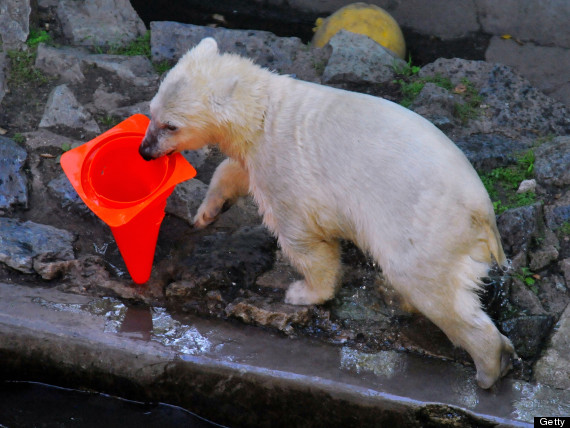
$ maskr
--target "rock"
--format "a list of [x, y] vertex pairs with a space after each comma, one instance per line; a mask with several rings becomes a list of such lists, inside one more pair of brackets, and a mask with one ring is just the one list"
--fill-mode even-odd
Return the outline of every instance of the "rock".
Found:
[[454, 123], [454, 113], [455, 105], [464, 103], [462, 98], [433, 83], [427, 82], [414, 100], [410, 108], [430, 121], [443, 130], [451, 128]]
[[405, 62], [369, 37], [344, 30], [341, 30], [330, 39], [329, 44], [333, 49], [322, 76], [322, 82], [327, 84], [338, 83], [362, 83], [369, 84], [382, 83], [393, 80], [394, 74], [393, 66], [405, 65]]
[[150, 117], [150, 101], [144, 101], [132, 105], [121, 107], [116, 108], [109, 111], [112, 116], [123, 118], [131, 116], [135, 114], [143, 114]]
[[568, 190], [558, 199], [554, 200], [554, 203], [547, 205], [546, 204], [544, 208], [545, 220], [546, 224], [550, 229], [555, 230], [562, 226], [564, 224], [570, 221], [570, 190]]
[[537, 362], [534, 369], [534, 377], [535, 381], [556, 387], [562, 389], [570, 390], [570, 360], [568, 352], [570, 348], [570, 306], [568, 306], [560, 318], [555, 328], [555, 332], [551, 338], [545, 354]]
[[547, 313], [542, 306], [538, 297], [520, 278], [513, 278], [510, 294], [510, 301], [516, 305], [519, 308], [523, 310], [525, 314], [532, 315], [544, 315]]
[[155, 85], [158, 83], [159, 76], [155, 71], [149, 59], [143, 56], [104, 55], [89, 55], [82, 60], [89, 66], [96, 66], [115, 74], [119, 78], [132, 85], [144, 87]]
[[557, 260], [559, 253], [557, 249], [554, 245], [545, 245], [547, 246], [542, 246], [538, 249], [530, 252], [529, 255], [530, 261], [529, 266], [532, 271], [537, 271], [543, 269], [551, 263]]
[[561, 136], [553, 139], [552, 141], [544, 143], [535, 150], [535, 157], [534, 170], [537, 181], [544, 185], [550, 185], [560, 187], [570, 186], [570, 136]]
[[246, 299], [238, 299], [227, 306], [225, 310], [227, 316], [240, 319], [246, 323], [259, 325], [276, 329], [285, 333], [292, 333], [295, 327], [305, 327], [310, 323], [312, 314], [310, 306], [295, 306], [277, 302], [272, 302], [260, 297], [253, 297]]
[[85, 81], [85, 76], [81, 69], [82, 60], [89, 55], [88, 51], [84, 49], [67, 47], [57, 48], [40, 43], [37, 49], [37, 54], [35, 63], [35, 67], [49, 75], [59, 77], [66, 83], [79, 83]]
[[173, 192], [167, 201], [166, 212], [169, 214], [174, 215], [185, 220], [191, 225], [193, 218], [207, 191], [208, 186], [196, 178], [187, 181], [183, 182], [176, 186]]
[[522, 252], [526, 254], [531, 243], [531, 238], [538, 236], [539, 220], [541, 205], [539, 203], [531, 205], [512, 209], [506, 211], [498, 217], [497, 225], [499, 229], [505, 251], [509, 254], [516, 255]]
[[[497, 62], [509, 66], [528, 79], [534, 86], [553, 98], [565, 104], [570, 109], [570, 83], [566, 77], [567, 71], [570, 67], [570, 49], [560, 47], [539, 45], [528, 42], [521, 45], [513, 39], [506, 39], [496, 36], [491, 38], [490, 44], [485, 53], [486, 60], [490, 62]], [[516, 37], [521, 37], [519, 32]]]
[[537, 184], [535, 179], [526, 179], [528, 180], [523, 180], [520, 184], [517, 190], [517, 193], [521, 194], [522, 193], [536, 193], [536, 188]]
[[57, 9], [57, 16], [61, 23], [64, 35], [75, 45], [91, 46], [112, 45], [125, 45], [146, 33], [146, 27], [134, 10], [129, 0], [85, 0], [80, 2], [73, 0], [60, 0]]
[[20, 48], [25, 44], [29, 34], [29, 25], [32, 9], [30, 0], [3, 0], [0, 4], [0, 40], [5, 51]]
[[476, 133], [456, 140], [456, 144], [465, 154], [473, 165], [477, 170], [490, 171], [495, 168], [506, 165], [515, 161], [515, 154], [519, 153], [531, 147], [531, 141], [527, 140], [509, 138], [497, 133], [486, 134]]
[[256, 227], [245, 227], [231, 234], [221, 232], [206, 236], [196, 243], [194, 248], [180, 264], [179, 281], [186, 281], [189, 285], [179, 294], [175, 288], [168, 286], [165, 293], [169, 297], [184, 296], [194, 288], [199, 292], [201, 287], [209, 290], [218, 289], [223, 293], [231, 293], [236, 290], [235, 284], [246, 288], [254, 283], [256, 277], [270, 269], [274, 261], [276, 244], [275, 240], [263, 226]]
[[556, 31], [555, 29], [565, 28], [570, 11], [570, 4], [565, 0], [552, 0], [547, 3], [539, 1], [527, 1], [509, 0], [498, 2], [491, 0], [477, 0], [477, 7], [479, 14], [478, 22], [481, 26], [480, 30], [490, 34], [510, 34], [525, 41], [531, 40], [541, 45], [548, 46], [552, 45], [570, 47], [570, 34], [565, 31]]
[[560, 269], [564, 277], [567, 286], [570, 287], [570, 258], [567, 258], [559, 262]]
[[97, 67], [112, 73], [128, 84], [144, 87], [157, 85], [159, 78], [149, 59], [143, 56], [133, 56], [98, 54], [90, 54], [87, 50], [80, 48], [53, 48], [40, 43], [38, 50], [35, 66], [47, 74], [61, 78], [64, 83], [81, 83], [86, 79], [85, 75], [90, 68]]
[[74, 259], [73, 242], [76, 238], [70, 232], [47, 225], [38, 224], [30, 221], [24, 222], [13, 219], [0, 217], [0, 228], [1, 232], [0, 247], [0, 261], [12, 268], [21, 272], [30, 274], [34, 272], [34, 260], [41, 255], [44, 263], [48, 260], [53, 261], [65, 261]]
[[76, 99], [74, 95], [67, 85], [63, 84], [58, 86], [52, 90], [49, 97], [39, 126], [44, 128], [58, 126], [65, 126], [74, 129], [80, 129], [94, 133], [100, 133], [100, 128], [94, 120], [91, 115]]
[[7, 84], [5, 71], [7, 66], [7, 57], [5, 52], [0, 52], [0, 103], [1, 103], [8, 89]]
[[460, 0], [453, 3], [453, 7], [449, 7], [449, 3], [445, 1], [435, 1], [425, 2], [421, 0], [408, 0], [404, 2], [388, 2], [380, 4], [387, 9], [402, 27], [410, 27], [422, 34], [427, 34], [436, 36], [446, 39], [463, 37], [472, 32], [480, 31], [480, 25], [478, 21], [477, 10], [477, 6], [472, 2], [465, 0]]
[[259, 213], [258, 208], [250, 195], [237, 200], [228, 210], [222, 213], [213, 226], [217, 229], [227, 229], [234, 230], [246, 226], [254, 226], [262, 224], [262, 219]]
[[535, 357], [540, 350], [543, 342], [548, 335], [554, 322], [553, 316], [548, 315], [525, 315], [507, 320], [500, 323], [500, 330], [507, 335], [513, 344], [518, 355], [523, 358], [528, 359]]
[[27, 159], [27, 154], [25, 150], [19, 146], [12, 140], [8, 138], [0, 136], [0, 210], [9, 209], [16, 205], [20, 205], [27, 208], [28, 204], [28, 185], [26, 177], [23, 172], [24, 165]]
[[64, 173], [61, 173], [60, 176], [50, 181], [47, 186], [50, 192], [62, 201], [61, 206], [66, 209], [73, 208], [85, 215], [93, 212], [85, 205], [85, 204], [79, 196]]
[[169, 22], [151, 22], [151, 50], [153, 62], [169, 61], [173, 62], [177, 60], [191, 48], [198, 44], [204, 37], [212, 37], [217, 41], [220, 52], [229, 52], [249, 57], [259, 65], [283, 73], [295, 73], [293, 65], [298, 51], [302, 50], [304, 46], [301, 40], [295, 37], [278, 37], [272, 33], [264, 31], [246, 30], [230, 30], [222, 28], [215, 28]]
[[564, 310], [570, 302], [570, 294], [568, 289], [565, 285], [565, 281], [563, 277], [553, 274], [538, 281], [539, 292], [538, 295], [542, 305], [546, 310], [549, 313], [557, 317], [561, 315]]
[[194, 168], [199, 169], [206, 161], [212, 150], [211, 146], [206, 146], [198, 150], [185, 151], [181, 153], [185, 158]]
[[96, 89], [93, 95], [93, 106], [95, 110], [108, 112], [111, 111], [116, 111], [120, 104], [126, 100], [126, 96], [123, 95], [117, 92], [107, 92], [102, 85]]
[[37, 131], [22, 133], [26, 140], [24, 143], [28, 150], [32, 151], [37, 149], [54, 148], [60, 149], [65, 145], [72, 147], [76, 147], [83, 143], [68, 137], [56, 134], [44, 128], [41, 128]]
[[470, 120], [467, 127], [462, 131], [463, 135], [467, 135], [475, 133], [500, 133], [510, 138], [517, 139], [523, 137], [535, 139], [537, 132], [542, 135], [564, 135], [570, 133], [570, 121], [566, 108], [534, 87], [525, 79], [506, 66], [479, 61], [464, 60], [459, 58], [449, 59], [440, 58], [434, 62], [423, 67], [419, 73], [420, 77], [433, 76], [439, 75], [450, 78], [454, 85], [460, 84], [464, 78], [472, 83], [482, 97], [485, 109], [480, 109], [478, 117]]

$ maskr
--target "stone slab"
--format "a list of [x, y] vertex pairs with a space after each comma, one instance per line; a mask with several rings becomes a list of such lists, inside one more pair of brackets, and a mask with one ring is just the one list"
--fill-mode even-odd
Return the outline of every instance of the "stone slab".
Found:
[[570, 33], [568, 29], [568, 22], [570, 15], [570, 3], [566, 0], [551, 0], [547, 1], [533, 0], [475, 0], [477, 7], [482, 30], [487, 33], [497, 35], [508, 34], [525, 41], [532, 41], [545, 46], [558, 46], [570, 48]]
[[327, 345], [304, 339], [293, 340], [251, 327], [172, 314], [164, 308], [129, 308], [116, 299], [73, 295], [46, 288], [0, 283], [0, 378], [55, 382], [71, 387], [81, 386], [133, 399], [165, 402], [184, 407], [216, 422], [236, 426], [299, 426], [299, 422], [323, 426], [404, 426], [417, 427], [440, 416], [457, 427], [491, 424], [500, 427], [530, 427], [533, 415], [569, 413], [570, 392], [505, 378], [493, 391], [483, 391], [476, 386], [473, 368], [434, 359], [427, 359], [405, 353], [387, 352], [368, 354], [349, 348]]
[[570, 48], [539, 46], [529, 42], [522, 45], [511, 39], [507, 40], [500, 37], [492, 37], [486, 53], [486, 60], [492, 62], [498, 62], [509, 66], [528, 79], [533, 85], [548, 95], [570, 107], [570, 55]]

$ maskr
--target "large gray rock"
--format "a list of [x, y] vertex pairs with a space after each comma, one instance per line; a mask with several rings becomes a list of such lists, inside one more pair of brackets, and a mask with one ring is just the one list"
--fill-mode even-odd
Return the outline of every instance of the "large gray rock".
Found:
[[124, 45], [145, 34], [146, 28], [143, 22], [135, 12], [129, 0], [85, 0], [81, 1], [71, 0], [60, 0], [57, 9], [57, 15], [62, 25], [64, 34], [73, 44], [87, 46], [116, 45]]
[[550, 340], [550, 343], [545, 354], [537, 361], [534, 371], [534, 377], [536, 381], [562, 389], [570, 390], [570, 360], [568, 351], [570, 348], [570, 306], [568, 306], [561, 317], [557, 324], [557, 328]]
[[455, 105], [464, 103], [461, 97], [433, 83], [427, 82], [424, 86], [410, 107], [414, 111], [429, 120], [443, 130], [451, 128], [455, 122], [454, 113]]
[[440, 75], [449, 78], [454, 85], [459, 85], [465, 78], [470, 82], [483, 98], [482, 102], [483, 108], [479, 108], [477, 117], [470, 120], [467, 125], [456, 131], [465, 135], [476, 133], [500, 133], [511, 138], [536, 138], [536, 133], [547, 135], [551, 134], [564, 135], [570, 133], [570, 119], [567, 111], [563, 104], [552, 99], [531, 85], [529, 81], [516, 73], [507, 66], [480, 61], [463, 60], [458, 58], [450, 59], [441, 58], [423, 67], [418, 74], [423, 77]]
[[549, 315], [523, 315], [518, 317], [507, 320], [500, 323], [500, 328], [503, 333], [509, 337], [518, 355], [523, 358], [534, 358], [540, 350], [543, 341], [547, 338], [553, 323], [553, 317]]
[[570, 109], [570, 81], [567, 76], [570, 68], [570, 48], [539, 46], [532, 43], [526, 43], [522, 45], [511, 39], [507, 40], [499, 37], [493, 37], [485, 54], [486, 61], [501, 63], [511, 67], [530, 81], [536, 87], [546, 94], [563, 103]]
[[0, 218], [0, 261], [14, 269], [24, 273], [33, 273], [35, 259], [41, 256], [44, 261], [48, 259], [62, 261], [74, 259], [73, 245], [74, 237], [72, 233], [51, 226], [34, 223], [30, 221], [24, 222], [9, 218]]
[[555, 230], [562, 226], [564, 224], [570, 221], [570, 189], [563, 193], [559, 198], [554, 200], [552, 204], [545, 205], [544, 209], [545, 219], [546, 224], [550, 229]]
[[86, 79], [85, 74], [89, 68], [97, 67], [112, 73], [128, 84], [147, 87], [156, 84], [159, 78], [149, 59], [143, 56], [132, 56], [97, 54], [91, 54], [84, 49], [67, 47], [61, 48], [55, 48], [40, 43], [38, 50], [35, 66], [47, 74], [61, 78], [64, 83], [81, 83]]
[[394, 76], [394, 66], [405, 65], [405, 62], [369, 37], [343, 30], [341, 30], [330, 39], [329, 44], [332, 48], [332, 53], [324, 70], [322, 78], [323, 83], [363, 83], [367, 84], [382, 83], [392, 80]]
[[295, 37], [278, 37], [272, 33], [264, 31], [246, 30], [230, 30], [222, 28], [215, 28], [170, 22], [151, 22], [151, 50], [153, 62], [170, 61], [176, 61], [191, 48], [198, 44], [203, 38], [212, 37], [217, 41], [220, 52], [226, 52], [235, 53], [250, 58], [260, 65], [284, 73], [295, 73], [293, 66], [297, 54], [304, 46], [301, 40]]
[[41, 120], [39, 126], [41, 128], [46, 128], [58, 126], [64, 126], [75, 129], [80, 129], [97, 134], [101, 130], [88, 111], [78, 102], [73, 93], [66, 84], [58, 86], [52, 90], [49, 97]]
[[32, 10], [31, 5], [31, 0], [2, 0], [0, 3], [0, 40], [2, 41], [4, 50], [15, 49], [21, 47], [27, 39], [29, 34], [29, 21]]
[[455, 141], [458, 147], [465, 153], [469, 160], [477, 170], [489, 171], [495, 168], [516, 162], [516, 154], [523, 152], [532, 146], [532, 141], [527, 139], [521, 139], [509, 138], [497, 133], [486, 134], [478, 133], [466, 136]]
[[28, 200], [28, 195], [27, 180], [23, 172], [23, 168], [27, 158], [27, 152], [12, 140], [8, 138], [0, 136], [0, 211], [4, 209], [8, 209], [16, 205], [21, 205], [27, 208]]
[[174, 191], [168, 199], [165, 211], [169, 214], [174, 215], [185, 220], [189, 223], [192, 223], [192, 220], [206, 193], [208, 186], [196, 178], [181, 183], [175, 187]]
[[535, 150], [535, 156], [536, 158], [534, 166], [535, 174], [538, 182], [544, 185], [552, 185], [560, 187], [564, 187], [570, 185], [570, 136], [561, 136], [543, 144]]
[[533, 238], [539, 236], [539, 230], [541, 210], [541, 206], [538, 202], [537, 204], [511, 209], [505, 212], [498, 217], [497, 224], [502, 240], [504, 249], [506, 253], [512, 256], [514, 268], [526, 266], [527, 254]]

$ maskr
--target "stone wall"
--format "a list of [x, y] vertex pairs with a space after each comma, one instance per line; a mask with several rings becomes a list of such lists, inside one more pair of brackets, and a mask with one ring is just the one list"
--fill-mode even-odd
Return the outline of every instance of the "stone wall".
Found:
[[[570, 17], [570, 2], [566, 0], [500, 0], [367, 0], [366, 3], [375, 4], [387, 10], [403, 26], [408, 27], [422, 33], [445, 38], [455, 38], [464, 36], [471, 32], [483, 32], [494, 35], [509, 34], [522, 41], [535, 43], [540, 45], [570, 48], [570, 32], [566, 30]], [[324, 15], [328, 15], [343, 6], [354, 2], [350, 0], [290, 0], [287, 2], [291, 7]], [[285, 0], [274, 0], [269, 2], [278, 5]], [[261, 0], [250, 0], [259, 3], [267, 3]]]

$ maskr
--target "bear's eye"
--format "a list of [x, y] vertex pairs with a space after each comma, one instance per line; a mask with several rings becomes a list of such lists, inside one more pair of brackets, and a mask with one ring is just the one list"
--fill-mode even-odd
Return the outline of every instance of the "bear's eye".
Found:
[[170, 123], [166, 123], [163, 128], [168, 130], [169, 131], [175, 131], [179, 128], [178, 127]]

